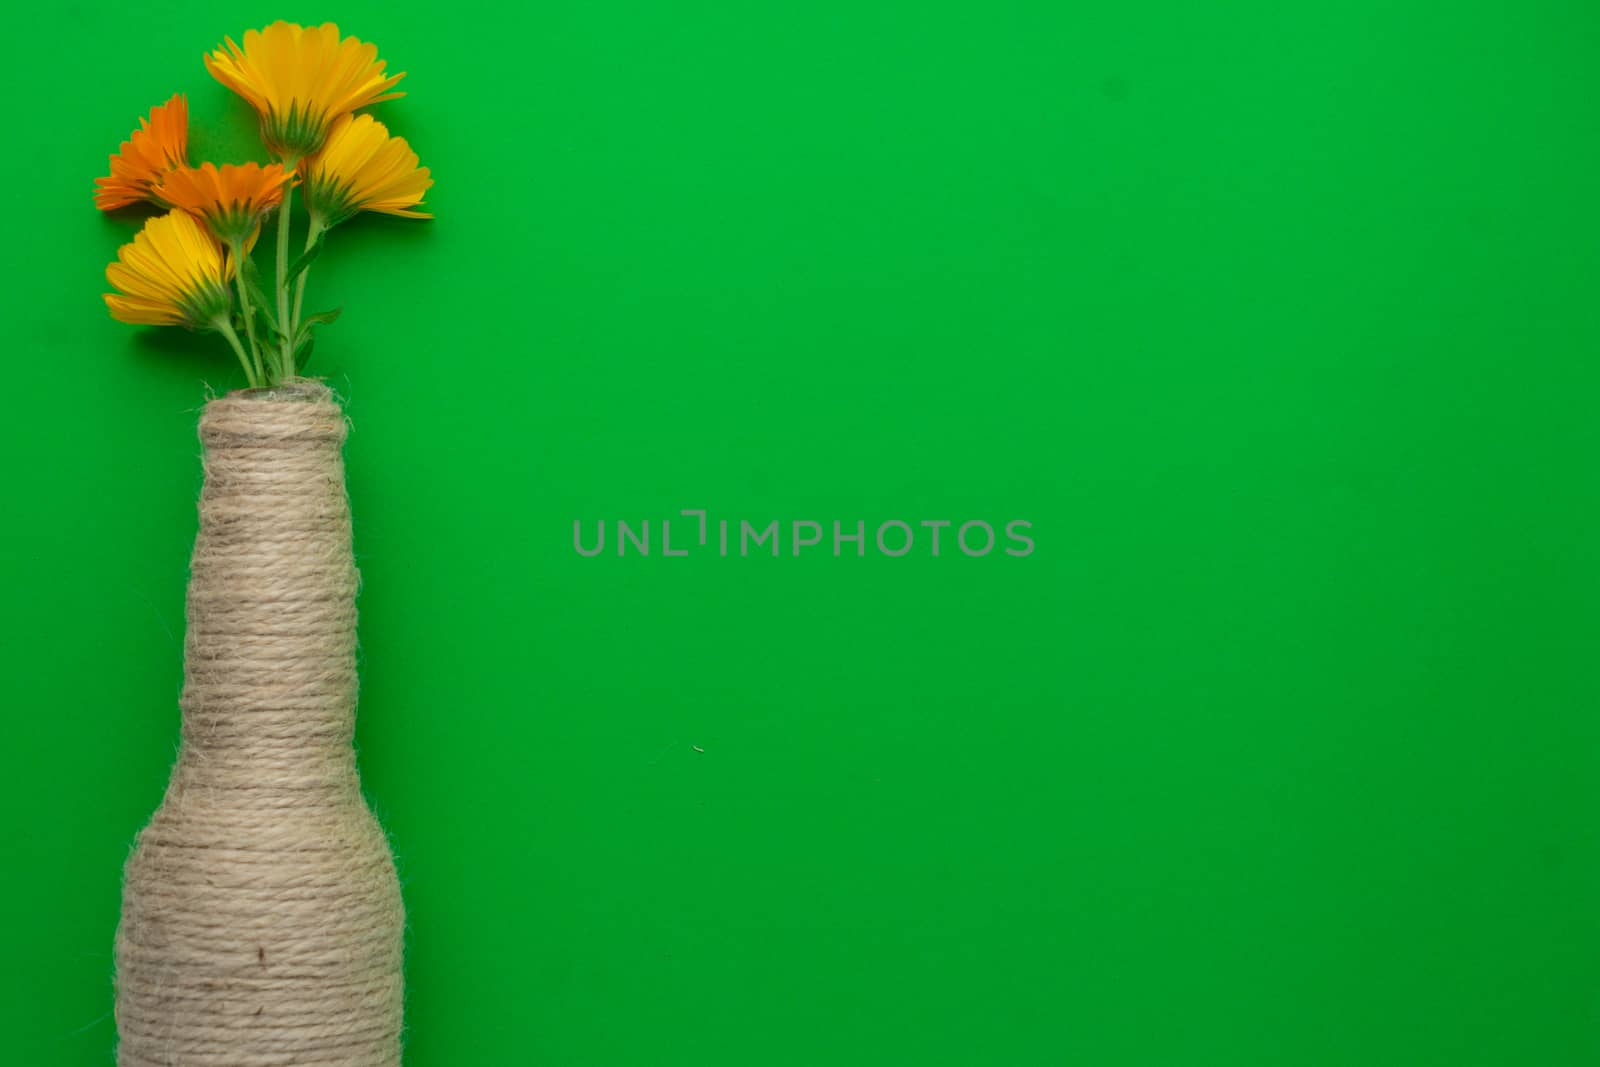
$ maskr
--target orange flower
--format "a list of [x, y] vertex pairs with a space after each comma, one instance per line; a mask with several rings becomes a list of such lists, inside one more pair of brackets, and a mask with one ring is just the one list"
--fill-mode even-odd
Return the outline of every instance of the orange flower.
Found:
[[103, 294], [112, 317], [129, 324], [182, 325], [191, 328], [219, 328], [219, 321], [225, 325], [232, 306], [227, 284], [233, 272], [216, 241], [193, 217], [179, 210], [149, 220], [133, 241], [119, 249], [118, 260], [106, 268], [107, 281], [119, 292]]
[[104, 212], [145, 200], [167, 207], [154, 190], [168, 170], [187, 165], [187, 102], [183, 94], [175, 94], [168, 102], [152, 109], [148, 119], [140, 118], [140, 126], [110, 159], [110, 175], [96, 179], [95, 204]]
[[259, 31], [246, 31], [242, 48], [230, 38], [204, 58], [208, 70], [222, 83], [246, 99], [260, 115], [262, 137], [268, 148], [283, 161], [293, 163], [321, 149], [333, 121], [359, 108], [404, 94], [389, 91], [404, 75], [385, 75], [385, 63], [377, 58], [376, 46], [352, 37], [342, 39], [335, 23], [306, 27], [280, 20]]
[[284, 188], [294, 177], [279, 164], [273, 163], [264, 167], [257, 163], [215, 165], [207, 161], [198, 168], [186, 167], [169, 172], [157, 191], [166, 202], [203, 220], [219, 240], [229, 247], [253, 245], [264, 216], [281, 203]]
[[419, 158], [403, 138], [391, 137], [384, 125], [367, 115], [346, 116], [335, 122], [322, 151], [305, 168], [305, 198], [314, 231], [331, 227], [360, 211], [371, 211], [411, 218], [432, 218], [430, 214], [415, 209], [433, 182], [428, 168], [418, 166]]

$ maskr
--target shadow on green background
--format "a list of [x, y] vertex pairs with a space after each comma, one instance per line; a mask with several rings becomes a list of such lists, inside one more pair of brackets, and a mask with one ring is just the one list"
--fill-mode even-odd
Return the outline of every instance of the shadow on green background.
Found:
[[[13, 94], [9, 392], [0, 653], [10, 709], [2, 902], [11, 917], [0, 1004], [7, 1063], [109, 1064], [112, 939], [126, 849], [160, 797], [176, 742], [185, 577], [199, 476], [194, 424], [204, 389], [239, 385], [227, 351], [148, 338], [104, 316], [101, 271], [133, 224], [96, 215], [90, 185], [137, 116], [178, 89], [191, 96], [197, 156], [237, 160], [252, 151], [245, 113], [200, 67], [205, 48], [281, 14], [376, 39], [412, 94], [377, 110], [435, 169], [434, 224], [367, 219], [340, 231], [312, 275], [312, 302], [347, 308], [319, 343], [316, 366], [347, 396], [364, 648], [359, 740], [368, 793], [395, 839], [409, 910], [408, 1066], [833, 1064], [1555, 1067], [1600, 1062], [1596, 671], [1597, 100], [1600, 14], [1580, 3], [632, 4], [448, 7], [65, 4], [22, 12], [7, 46]], [[572, 521], [667, 519], [684, 507], [734, 519], [1033, 521], [1032, 557], [580, 558]]]

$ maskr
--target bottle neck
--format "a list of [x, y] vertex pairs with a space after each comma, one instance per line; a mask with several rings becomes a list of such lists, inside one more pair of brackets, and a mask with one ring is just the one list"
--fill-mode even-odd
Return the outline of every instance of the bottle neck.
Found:
[[308, 774], [320, 778], [354, 765], [351, 749], [356, 693], [356, 572], [341, 450], [346, 430], [343, 415], [327, 388], [309, 381], [278, 389], [238, 392], [209, 402], [200, 422], [205, 474], [188, 592], [182, 741], [187, 763], [217, 779], [236, 772], [293, 781]]

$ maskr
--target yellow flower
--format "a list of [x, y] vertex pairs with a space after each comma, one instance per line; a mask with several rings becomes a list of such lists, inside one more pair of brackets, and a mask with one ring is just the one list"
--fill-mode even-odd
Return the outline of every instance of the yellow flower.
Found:
[[103, 294], [112, 316], [125, 323], [147, 325], [182, 325], [192, 329], [225, 325], [232, 305], [226, 286], [232, 275], [231, 264], [226, 263], [220, 246], [195, 218], [179, 210], [149, 220], [132, 242], [119, 249], [118, 260], [106, 268], [107, 281], [119, 292]]
[[170, 206], [184, 210], [204, 221], [216, 237], [228, 247], [253, 245], [264, 216], [281, 203], [284, 188], [293, 178], [293, 173], [285, 171], [281, 164], [273, 163], [264, 167], [257, 163], [215, 165], [207, 161], [198, 168], [185, 167], [168, 173], [157, 191]]
[[105, 212], [146, 199], [160, 206], [167, 206], [154, 191], [164, 174], [171, 169], [187, 165], [187, 103], [183, 94], [175, 94], [168, 102], [153, 109], [147, 119], [140, 118], [140, 126], [110, 159], [110, 175], [96, 179], [95, 205]]
[[321, 149], [332, 122], [356, 109], [404, 94], [389, 91], [405, 74], [385, 75], [385, 62], [378, 60], [376, 46], [352, 37], [342, 39], [335, 23], [306, 27], [280, 20], [259, 31], [246, 31], [242, 48], [231, 39], [203, 58], [208, 70], [222, 83], [246, 99], [260, 115], [263, 142], [279, 158], [291, 164]]
[[327, 229], [363, 210], [411, 218], [432, 218], [430, 214], [415, 209], [433, 183], [428, 168], [418, 166], [419, 158], [403, 138], [389, 136], [386, 126], [367, 115], [346, 116], [335, 122], [322, 151], [305, 166], [305, 199], [314, 229]]

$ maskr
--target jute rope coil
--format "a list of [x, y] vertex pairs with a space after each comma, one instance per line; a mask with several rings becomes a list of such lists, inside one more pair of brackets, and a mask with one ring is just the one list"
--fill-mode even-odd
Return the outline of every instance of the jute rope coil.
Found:
[[356, 688], [356, 573], [341, 451], [347, 424], [329, 389], [317, 382], [296, 380], [274, 389], [234, 393], [208, 402], [200, 421], [205, 476], [188, 593], [181, 746], [166, 796], [127, 862], [117, 947], [116, 1009], [120, 1067], [389, 1067], [401, 1062], [403, 908], [387, 838], [362, 798], [352, 744]]

